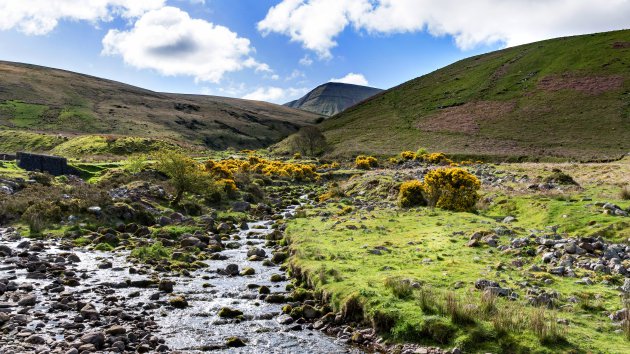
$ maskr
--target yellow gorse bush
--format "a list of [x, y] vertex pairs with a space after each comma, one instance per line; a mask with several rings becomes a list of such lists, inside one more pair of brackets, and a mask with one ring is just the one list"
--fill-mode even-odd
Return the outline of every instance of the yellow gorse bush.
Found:
[[426, 201], [423, 195], [424, 191], [423, 183], [418, 180], [411, 180], [402, 183], [399, 190], [398, 199], [398, 205], [401, 207], [412, 207], [417, 206], [426, 205]]
[[379, 166], [378, 165], [378, 161], [375, 157], [371, 156], [360, 155], [356, 157], [355, 164], [357, 168], [367, 170], [371, 168]]
[[480, 189], [481, 184], [477, 177], [465, 170], [460, 168], [440, 168], [431, 171], [425, 175], [423, 186], [424, 192], [429, 205], [444, 209], [456, 211], [468, 211], [473, 209], [479, 198], [478, 190]]
[[311, 164], [305, 164], [291, 163], [275, 160], [269, 160], [255, 156], [250, 156], [247, 160], [235, 159], [228, 159], [219, 161], [209, 160], [204, 163], [205, 170], [216, 178], [227, 179], [234, 179], [235, 174], [242, 173], [250, 173], [299, 181], [308, 180], [315, 180], [319, 177], [316, 171], [316, 166]]
[[400, 155], [403, 159], [407, 160], [411, 160], [416, 159], [416, 153], [412, 151], [402, 151]]

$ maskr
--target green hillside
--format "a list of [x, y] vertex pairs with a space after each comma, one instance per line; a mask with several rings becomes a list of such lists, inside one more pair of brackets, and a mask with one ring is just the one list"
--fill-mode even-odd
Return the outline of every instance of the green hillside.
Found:
[[528, 157], [557, 157], [575, 159], [591, 159], [614, 158], [630, 152], [630, 30], [555, 39], [524, 45], [466, 59], [393, 88], [343, 112], [322, 123], [322, 128], [333, 147], [332, 155], [350, 155], [360, 153], [384, 155], [394, 154], [404, 149], [426, 148], [461, 155]]
[[[212, 96], [159, 93], [112, 81], [67, 71], [32, 65], [0, 61], [0, 130], [11, 136], [13, 131], [59, 135], [70, 139], [78, 135], [105, 135], [113, 137], [135, 137], [161, 140], [213, 149], [238, 148], [259, 148], [273, 144], [306, 125], [316, 122], [320, 115], [271, 103]], [[27, 141], [26, 148], [32, 145], [39, 150], [47, 148], [38, 142]], [[9, 141], [0, 142], [0, 148], [14, 148]], [[21, 133], [20, 140], [29, 137]]]

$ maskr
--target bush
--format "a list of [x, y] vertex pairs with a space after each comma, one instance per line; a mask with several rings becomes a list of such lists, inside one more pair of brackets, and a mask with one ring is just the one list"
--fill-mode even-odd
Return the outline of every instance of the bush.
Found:
[[448, 210], [459, 211], [468, 211], [473, 209], [479, 198], [478, 190], [480, 189], [480, 181], [473, 175], [464, 169], [458, 168], [441, 168], [430, 171], [424, 178], [424, 183], [423, 188], [429, 205]]
[[447, 165], [452, 163], [453, 161], [451, 160], [443, 153], [438, 152], [438, 153], [425, 154], [423, 157], [425, 161], [426, 161], [433, 164], [445, 164]]
[[378, 161], [375, 157], [371, 156], [360, 155], [356, 157], [355, 164], [357, 168], [362, 169], [369, 170], [370, 168], [377, 167], [378, 165]]
[[37, 234], [50, 224], [56, 222], [60, 221], [61, 215], [61, 210], [59, 206], [51, 202], [45, 201], [40, 201], [33, 204], [26, 209], [21, 218], [28, 224], [31, 234]]
[[176, 194], [172, 202], [177, 205], [185, 192], [189, 192], [202, 191], [208, 188], [212, 183], [209, 177], [194, 160], [180, 153], [169, 151], [163, 151], [155, 155], [157, 162], [156, 168], [170, 178], [171, 183], [175, 189]]
[[124, 164], [124, 170], [132, 174], [136, 174], [142, 171], [147, 161], [147, 160], [146, 156], [142, 154], [137, 154], [139, 155], [133, 155], [128, 157]]
[[549, 183], [556, 183], [562, 185], [578, 185], [578, 183], [569, 175], [561, 171], [560, 169], [555, 168], [552, 170], [552, 174], [544, 179], [544, 182]]
[[132, 258], [136, 258], [143, 261], [155, 261], [163, 259], [168, 259], [171, 255], [171, 251], [166, 247], [161, 243], [163, 242], [158, 241], [149, 246], [144, 246], [137, 248], [132, 251], [130, 255]]
[[416, 158], [416, 153], [415, 153], [412, 151], [404, 151], [400, 153], [401, 157], [402, 158], [406, 160], [412, 160]]
[[400, 187], [398, 198], [398, 205], [401, 207], [406, 207], [423, 206], [427, 204], [423, 194], [424, 194], [423, 184], [417, 180], [412, 180], [401, 183], [403, 184]]
[[442, 344], [446, 344], [450, 342], [456, 332], [456, 328], [451, 324], [444, 318], [439, 316], [427, 316], [424, 320], [420, 333], [431, 338], [436, 342]]

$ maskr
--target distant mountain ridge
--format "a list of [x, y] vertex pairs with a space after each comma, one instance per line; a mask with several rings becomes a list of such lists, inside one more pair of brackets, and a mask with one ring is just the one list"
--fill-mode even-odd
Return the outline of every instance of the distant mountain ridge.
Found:
[[286, 106], [303, 110], [326, 116], [332, 116], [341, 112], [354, 105], [383, 91], [383, 90], [371, 87], [342, 83], [331, 82], [320, 85], [301, 98], [284, 104]]
[[213, 149], [224, 149], [230, 147], [240, 149], [259, 148], [268, 146], [299, 130], [303, 126], [315, 123], [321, 116], [317, 114], [265, 102], [213, 96], [178, 94], [155, 92], [114, 81], [68, 71], [27, 64], [0, 61], [0, 130], [17, 130], [76, 136], [98, 134], [117, 136], [133, 136], [166, 140], [201, 146]]

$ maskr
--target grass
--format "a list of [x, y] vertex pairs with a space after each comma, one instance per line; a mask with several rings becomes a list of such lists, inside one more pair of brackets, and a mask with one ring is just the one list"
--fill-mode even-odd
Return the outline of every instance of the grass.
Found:
[[[292, 269], [308, 284], [316, 290], [330, 295], [331, 305], [340, 312], [351, 301], [353, 308], [360, 308], [366, 320], [376, 324], [391, 341], [410, 341], [443, 346], [461, 345], [469, 351], [555, 353], [576, 349], [580, 351], [619, 352], [628, 345], [623, 335], [612, 333], [610, 321], [603, 311], [615, 311], [619, 305], [615, 282], [606, 286], [599, 282], [607, 276], [576, 268], [577, 277], [591, 276], [595, 283], [587, 289], [599, 295], [599, 299], [588, 306], [576, 304], [561, 310], [542, 310], [529, 306], [519, 284], [525, 281], [558, 291], [564, 299], [581, 293], [574, 283], [575, 279], [523, 271], [533, 264], [541, 263], [540, 257], [520, 257], [526, 264], [521, 268], [510, 265], [515, 256], [489, 247], [465, 247], [468, 237], [474, 231], [491, 229], [502, 225], [494, 219], [501, 214], [501, 204], [495, 205], [480, 214], [457, 213], [425, 208], [406, 210], [377, 209], [371, 212], [359, 210], [344, 216], [335, 216], [341, 205], [329, 204], [326, 208], [309, 210], [309, 217], [291, 220], [287, 232], [294, 255], [291, 259]], [[600, 210], [588, 207], [588, 202], [571, 202], [530, 195], [526, 196], [511, 196], [519, 220], [509, 227], [524, 237], [529, 229], [540, 229], [555, 224], [570, 236], [589, 234], [619, 223], [620, 219], [602, 214]], [[514, 302], [472, 289], [474, 281], [481, 278], [499, 281], [502, 287], [515, 289], [522, 297]], [[629, 228], [622, 227], [606, 236], [613, 240], [623, 240]], [[329, 212], [332, 217], [322, 219], [314, 215], [321, 211]], [[568, 319], [571, 328], [557, 323], [558, 318]], [[376, 248], [387, 249], [379, 255], [368, 251]], [[553, 286], [542, 283], [545, 278], [553, 278]], [[507, 244], [510, 236], [502, 236], [500, 244]], [[356, 230], [347, 229], [348, 224], [358, 226]], [[455, 289], [456, 282], [464, 285]]]
[[48, 110], [48, 106], [45, 105], [25, 103], [18, 100], [8, 100], [0, 104], [0, 120], [6, 117], [11, 124], [19, 128], [27, 128], [39, 124], [42, 116], [45, 111]]
[[176, 145], [163, 141], [154, 139], [135, 137], [112, 137], [93, 135], [87, 135], [74, 138], [66, 142], [55, 147], [52, 152], [56, 154], [68, 157], [76, 157], [98, 155], [126, 156], [128, 155], [155, 152], [164, 149], [171, 149], [176, 148]]
[[[627, 40], [629, 30], [555, 39], [515, 47], [463, 60], [431, 73], [410, 81], [376, 96], [324, 122], [321, 126], [328, 141], [334, 147], [332, 155], [349, 155], [368, 154], [391, 156], [408, 149], [417, 149], [420, 144], [432, 151], [442, 151], [452, 154], [479, 155], [516, 158], [526, 156], [532, 159], [553, 156], [570, 159], [616, 158], [630, 151], [630, 122], [627, 118], [630, 112], [626, 94], [630, 88], [630, 75], [624, 65], [630, 58], [630, 52], [613, 48], [613, 43]], [[565, 75], [609, 82], [611, 77], [621, 77], [621, 84], [599, 93], [585, 93], [574, 89], [546, 90], [539, 88], [544, 79], [556, 78]], [[445, 112], [459, 113], [450, 118]], [[481, 102], [481, 105], [464, 105], [472, 102]], [[602, 139], [601, 131], [606, 131], [606, 138]], [[467, 119], [472, 119], [469, 125], [465, 123]]]
[[158, 261], [164, 259], [170, 259], [172, 250], [165, 246], [159, 241], [147, 246], [142, 246], [135, 249], [131, 252], [130, 256], [134, 258], [138, 259], [144, 262], [151, 261]]
[[49, 151], [58, 145], [61, 144], [68, 139], [58, 135], [42, 134], [22, 131], [8, 130], [0, 130], [0, 152], [11, 153], [13, 154], [19, 151], [42, 152]]

